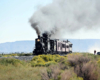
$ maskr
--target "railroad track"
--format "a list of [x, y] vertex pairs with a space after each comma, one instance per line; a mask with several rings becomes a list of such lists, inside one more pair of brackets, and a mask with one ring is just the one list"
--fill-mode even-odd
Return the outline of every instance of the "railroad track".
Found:
[[[33, 57], [38, 55], [34, 55], [32, 56], [18, 56], [6, 57], [0, 57], [1, 58], [13, 58], [21, 60], [23, 60], [27, 61], [28, 60], [32, 60]], [[60, 54], [60, 56], [65, 56], [67, 54]]]
[[10, 57], [0, 57], [1, 58], [13, 58], [21, 60], [33, 60], [31, 59], [35, 56], [14, 56]]
[[14, 57], [15, 59], [24, 60], [32, 60], [33, 56], [17, 56], [19, 57]]

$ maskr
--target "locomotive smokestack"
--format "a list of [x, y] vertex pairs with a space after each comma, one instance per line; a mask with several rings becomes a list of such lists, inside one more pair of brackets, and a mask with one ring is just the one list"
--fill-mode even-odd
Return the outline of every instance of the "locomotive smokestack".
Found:
[[41, 35], [45, 38], [49, 38], [50, 37], [49, 33], [46, 32]]
[[40, 35], [38, 35], [39, 40], [40, 39]]

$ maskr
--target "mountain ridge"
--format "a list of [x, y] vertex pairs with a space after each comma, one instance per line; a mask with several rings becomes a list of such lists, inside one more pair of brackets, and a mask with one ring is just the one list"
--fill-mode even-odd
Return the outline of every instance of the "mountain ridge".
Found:
[[12, 42], [0, 43], [0, 53], [5, 53], [18, 52], [32, 52], [34, 47], [35, 41], [33, 40], [24, 40], [22, 41], [18, 41]]
[[[35, 40], [25, 40], [21, 41], [9, 42], [4, 43], [0, 43], [0, 53], [11, 53], [14, 52], [12, 53], [17, 52], [32, 52], [35, 46]], [[100, 39], [67, 39], [73, 44], [72, 49], [72, 51], [75, 52], [92, 52], [93, 54], [94, 50], [100, 51]]]

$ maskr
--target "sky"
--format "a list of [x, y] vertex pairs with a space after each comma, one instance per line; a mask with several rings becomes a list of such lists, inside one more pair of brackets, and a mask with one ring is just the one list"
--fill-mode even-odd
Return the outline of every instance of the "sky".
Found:
[[[35, 39], [37, 36], [35, 31], [31, 26], [29, 22], [29, 20], [34, 13], [34, 12], [40, 8], [49, 4], [52, 3], [53, 0], [0, 0], [0, 43], [11, 42], [17, 41], [28, 40], [35, 40]], [[84, 29], [79, 29], [81, 30], [77, 31], [77, 34], [66, 34], [65, 37], [65, 39], [67, 35], [68, 39], [80, 39], [78, 40], [83, 39], [100, 39], [100, 28], [98, 29], [93, 28], [95, 29], [91, 31]], [[94, 44], [93, 41], [91, 41], [90, 46], [88, 51], [93, 52], [94, 49], [99, 50], [100, 48], [100, 41], [98, 41], [94, 40]], [[79, 43], [74, 41], [76, 43], [75, 45], [79, 44]], [[88, 45], [88, 42], [85, 44]], [[86, 49], [82, 50], [85, 51], [85, 50]], [[75, 46], [74, 49], [76, 48]], [[83, 46], [82, 44], [81, 46]]]
[[35, 31], [30, 25], [29, 20], [30, 18], [36, 10], [43, 6], [44, 6], [52, 2], [52, 0], [0, 0], [0, 43], [10, 42], [24, 40], [34, 40], [37, 36]]
[[[0, 43], [11, 42], [23, 40], [34, 40], [37, 36], [35, 31], [31, 26], [29, 22], [30, 17], [32, 16], [34, 12], [43, 6], [47, 5], [53, 2], [51, 1], [53, 0], [0, 0]], [[82, 29], [78, 31], [77, 34], [72, 34], [72, 36], [69, 36], [69, 34], [65, 35], [65, 37], [68, 36], [68, 38], [75, 39], [75, 38], [80, 39], [100, 39], [99, 34], [100, 36], [100, 29], [95, 29], [92, 31], [88, 31], [84, 29]]]

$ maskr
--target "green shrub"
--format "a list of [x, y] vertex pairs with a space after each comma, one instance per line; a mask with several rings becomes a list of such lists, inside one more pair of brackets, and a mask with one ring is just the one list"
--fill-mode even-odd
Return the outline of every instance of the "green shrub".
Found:
[[53, 55], [47, 54], [49, 55], [39, 55], [39, 57], [41, 57], [45, 62], [52, 61], [53, 61], [55, 56]]
[[45, 66], [49, 66], [54, 64], [58, 64], [54, 61], [49, 61], [45, 63]]
[[24, 54], [24, 56], [31, 56], [33, 54], [29, 53], [31, 54], [27, 53], [29, 54]]
[[24, 62], [21, 61], [17, 59], [11, 58], [2, 58], [1, 60], [0, 58], [0, 63], [1, 65], [5, 65], [8, 66], [10, 64], [15, 66], [24, 65]]
[[17, 54], [11, 54], [11, 56], [17, 56]]
[[97, 61], [97, 65], [99, 66], [100, 69], [100, 59], [98, 59]]
[[35, 61], [41, 57], [38, 56], [34, 56], [32, 60], [30, 61]]
[[53, 64], [56, 64], [62, 62], [60, 63], [65, 63], [67, 59], [67, 57], [58, 55], [53, 55], [47, 54], [49, 55], [42, 55], [34, 56], [32, 60], [31, 59], [31, 63], [32, 67], [39, 66], [49, 66]]
[[37, 56], [36, 56], [32, 59], [31, 64], [32, 67], [39, 66], [45, 66], [45, 61], [41, 58]]

